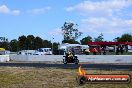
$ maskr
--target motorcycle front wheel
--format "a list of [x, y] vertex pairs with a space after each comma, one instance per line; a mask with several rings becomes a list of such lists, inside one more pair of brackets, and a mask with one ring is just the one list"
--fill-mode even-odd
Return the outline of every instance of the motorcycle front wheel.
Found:
[[67, 64], [67, 63], [66, 59], [63, 59], [63, 63], [66, 64]]
[[76, 58], [74, 63], [77, 64], [79, 63], [79, 60], [77, 59]]

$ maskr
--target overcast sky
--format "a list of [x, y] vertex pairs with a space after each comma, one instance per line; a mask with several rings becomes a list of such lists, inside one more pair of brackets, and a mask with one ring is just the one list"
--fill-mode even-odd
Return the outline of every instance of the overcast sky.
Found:
[[52, 40], [52, 37], [54, 37], [54, 41], [58, 41], [58, 42], [62, 41], [61, 28], [66, 20], [68, 22], [73, 22], [79, 25], [76, 27], [83, 33], [82, 37], [79, 39], [88, 35], [92, 36], [93, 38], [98, 36], [101, 33], [103, 33], [105, 40], [111, 41], [116, 37], [120, 36], [124, 33], [132, 33], [132, 0], [0, 0], [0, 36], [9, 38], [9, 40], [13, 39], [17, 39], [19, 36], [23, 35], [27, 35], [31, 34], [35, 36], [39, 36], [43, 38], [44, 39]]

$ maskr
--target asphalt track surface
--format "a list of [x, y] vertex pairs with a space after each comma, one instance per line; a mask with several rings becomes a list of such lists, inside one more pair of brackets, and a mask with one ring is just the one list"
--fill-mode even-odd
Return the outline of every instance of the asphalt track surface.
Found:
[[4, 66], [17, 67], [36, 67], [40, 68], [51, 67], [57, 68], [68, 69], [77, 69], [80, 65], [84, 68], [86, 69], [101, 70], [125, 70], [132, 71], [132, 64], [54, 64], [39, 62], [3, 62], [5, 63], [1, 62], [0, 65], [0, 66]]

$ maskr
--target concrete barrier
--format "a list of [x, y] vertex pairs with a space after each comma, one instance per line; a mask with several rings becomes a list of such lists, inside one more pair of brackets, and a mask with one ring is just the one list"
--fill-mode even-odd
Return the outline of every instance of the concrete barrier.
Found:
[[[132, 63], [132, 55], [78, 55], [78, 58], [80, 62], [84, 62], [95, 63]], [[64, 59], [63, 55], [10, 55], [10, 59], [14, 61], [54, 61], [52, 62], [62, 61], [63, 57]]]
[[79, 55], [78, 57], [80, 61], [80, 62], [84, 62], [97, 63], [132, 63], [132, 55], [86, 55], [82, 56], [84, 55]]
[[10, 59], [14, 61], [61, 61], [63, 57], [62, 55], [10, 55]]
[[10, 61], [9, 56], [10, 55], [0, 55], [0, 62], [5, 62]]

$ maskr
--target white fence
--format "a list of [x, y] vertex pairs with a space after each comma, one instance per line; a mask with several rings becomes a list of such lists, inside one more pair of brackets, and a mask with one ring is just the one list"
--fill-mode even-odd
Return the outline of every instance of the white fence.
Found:
[[[132, 55], [78, 55], [78, 58], [80, 62], [84, 62], [95, 63], [132, 63]], [[64, 59], [63, 55], [10, 55], [10, 59], [16, 61], [54, 61], [52, 62], [62, 61], [63, 57]]]

